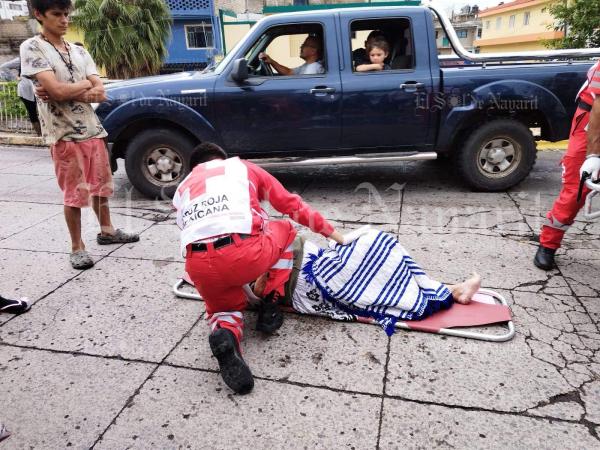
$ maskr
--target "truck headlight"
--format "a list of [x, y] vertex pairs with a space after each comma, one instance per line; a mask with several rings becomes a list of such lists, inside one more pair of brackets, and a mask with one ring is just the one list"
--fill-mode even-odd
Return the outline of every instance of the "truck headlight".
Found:
[[101, 103], [91, 103], [91, 105], [94, 111], [96, 111], [100, 104]]

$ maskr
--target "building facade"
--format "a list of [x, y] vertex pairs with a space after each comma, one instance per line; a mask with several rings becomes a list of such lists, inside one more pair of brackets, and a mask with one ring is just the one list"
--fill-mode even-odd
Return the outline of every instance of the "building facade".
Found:
[[480, 48], [481, 53], [542, 50], [546, 49], [543, 42], [547, 40], [555, 39], [564, 37], [564, 33], [560, 31], [554, 31], [552, 27], [554, 20], [547, 7], [552, 3], [552, 0], [516, 0], [483, 10], [478, 14], [482, 24], [482, 33], [481, 38], [475, 41], [475, 45]]
[[22, 0], [18, 1], [0, 1], [0, 20], [12, 20], [16, 17], [29, 16], [29, 12], [26, 0]]
[[[479, 50], [474, 42], [481, 37], [481, 20], [478, 19], [479, 10], [477, 6], [465, 6], [457, 13], [453, 13], [450, 19], [460, 41], [465, 49], [476, 54]], [[440, 23], [436, 19], [435, 24], [435, 32], [436, 44], [439, 55], [451, 55], [454, 53], [450, 44], [449, 40]]]
[[211, 63], [217, 54], [222, 53], [222, 44], [218, 18], [215, 14], [214, 0], [166, 0], [173, 18], [172, 35], [168, 45], [168, 55], [164, 62], [163, 72], [200, 69]]

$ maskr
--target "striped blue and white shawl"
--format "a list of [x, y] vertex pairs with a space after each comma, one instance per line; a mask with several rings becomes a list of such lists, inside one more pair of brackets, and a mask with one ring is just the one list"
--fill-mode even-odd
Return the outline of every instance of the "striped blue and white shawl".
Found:
[[310, 255], [302, 270], [304, 278], [318, 287], [324, 298], [347, 312], [365, 317], [371, 317], [378, 321], [389, 335], [393, 334], [397, 320], [420, 320], [441, 309], [448, 309], [452, 303], [451, 293], [446, 286], [428, 277], [425, 273], [413, 260], [395, 237], [387, 233], [375, 230], [371, 230], [349, 245], [331, 244], [329, 249], [322, 249], [316, 254]]

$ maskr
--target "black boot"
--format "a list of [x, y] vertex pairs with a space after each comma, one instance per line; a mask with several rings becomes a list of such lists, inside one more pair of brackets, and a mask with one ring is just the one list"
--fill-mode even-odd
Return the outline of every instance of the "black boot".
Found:
[[217, 358], [221, 374], [225, 384], [238, 394], [244, 394], [248, 393], [253, 389], [254, 383], [253, 376], [250, 369], [242, 357], [238, 349], [237, 341], [233, 333], [225, 328], [220, 328], [209, 335], [209, 342], [212, 353]]
[[4, 312], [14, 314], [21, 314], [28, 311], [32, 307], [26, 299], [15, 300], [5, 298], [0, 295], [0, 312]]
[[534, 260], [534, 264], [539, 268], [547, 271], [553, 269], [555, 266], [555, 254], [556, 250], [545, 247], [540, 245], [535, 256]]
[[278, 305], [279, 301], [279, 298], [275, 290], [262, 300], [258, 308], [258, 316], [256, 326], [256, 330], [269, 334], [272, 334], [282, 326], [284, 318], [283, 314]]

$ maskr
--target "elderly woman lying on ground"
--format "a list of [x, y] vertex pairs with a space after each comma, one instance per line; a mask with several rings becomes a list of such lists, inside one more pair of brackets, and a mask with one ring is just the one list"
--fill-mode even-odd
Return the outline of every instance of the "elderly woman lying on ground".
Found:
[[266, 298], [259, 308], [258, 330], [271, 333], [281, 326], [284, 319], [275, 304], [290, 306], [300, 313], [325, 316], [338, 320], [354, 321], [361, 317], [375, 319], [389, 335], [393, 334], [397, 320], [421, 320], [441, 310], [450, 308], [454, 301], [465, 304], [470, 302], [473, 296], [480, 289], [481, 279], [477, 274], [459, 284], [447, 286], [428, 277], [412, 259], [393, 235], [366, 227], [352, 233], [355, 240], [347, 245], [331, 243], [328, 249], [323, 249], [312, 243], [297, 237], [293, 250], [293, 258], [288, 267], [293, 267], [285, 286], [285, 296], [274, 301], [272, 291], [269, 287], [276, 275], [271, 271], [257, 280], [253, 288], [254, 295]]

